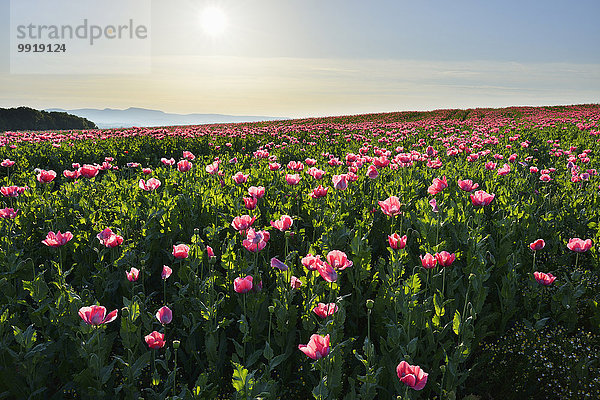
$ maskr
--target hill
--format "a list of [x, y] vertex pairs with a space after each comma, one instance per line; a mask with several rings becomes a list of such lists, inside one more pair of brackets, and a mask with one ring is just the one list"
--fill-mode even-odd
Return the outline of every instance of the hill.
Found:
[[84, 118], [69, 114], [65, 112], [53, 112], [41, 111], [26, 107], [19, 107], [17, 108], [0, 108], [0, 131], [35, 130], [33, 131], [48, 130], [64, 130], [87, 129], [96, 129], [97, 127], [94, 123]]

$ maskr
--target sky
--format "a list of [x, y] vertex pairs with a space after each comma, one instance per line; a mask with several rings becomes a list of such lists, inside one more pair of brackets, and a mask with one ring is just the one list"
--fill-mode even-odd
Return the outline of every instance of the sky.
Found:
[[[15, 33], [11, 24], [10, 0], [0, 0], [0, 103], [0, 107], [29, 106], [35, 108], [116, 108], [141, 107], [176, 113], [210, 113], [296, 117], [342, 115], [375, 112], [453, 108], [600, 103], [600, 0], [546, 1], [421, 0], [408, 2], [403, 0], [170, 0], [137, 0], [136, 6], [117, 15], [109, 10], [94, 13], [94, 17], [107, 21], [128, 15], [134, 19], [149, 15], [149, 53], [143, 55], [140, 68], [124, 73], [88, 71], [84, 63], [68, 73], [24, 73], [19, 69], [11, 71], [11, 61], [16, 54], [9, 44]], [[201, 17], [207, 8], [220, 10], [207, 21]], [[68, 8], [57, 23], [66, 23], [72, 11]], [[86, 58], [90, 70], [99, 65], [93, 58]], [[91, 0], [77, 0], [73, 4], [97, 3]], [[114, 59], [125, 59], [124, 55], [115, 51]], [[111, 67], [121, 61], [111, 61]]]

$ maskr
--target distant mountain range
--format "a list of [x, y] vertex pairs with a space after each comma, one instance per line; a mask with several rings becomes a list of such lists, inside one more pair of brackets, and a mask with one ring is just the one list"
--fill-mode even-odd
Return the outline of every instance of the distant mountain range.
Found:
[[282, 120], [287, 118], [263, 116], [241, 116], [218, 114], [180, 114], [166, 113], [162, 111], [131, 107], [123, 110], [106, 108], [104, 109], [75, 109], [71, 110], [57, 109], [48, 109], [44, 111], [53, 112], [66, 112], [93, 121], [100, 129], [140, 127], [211, 124], [218, 123], [253, 122], [272, 120]]

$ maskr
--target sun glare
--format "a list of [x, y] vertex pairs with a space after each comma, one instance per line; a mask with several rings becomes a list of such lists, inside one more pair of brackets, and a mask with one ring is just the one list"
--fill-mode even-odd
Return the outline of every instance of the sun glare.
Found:
[[200, 22], [201, 26], [205, 33], [212, 36], [216, 36], [222, 34], [226, 29], [228, 24], [227, 17], [223, 11], [219, 8], [215, 7], [210, 7], [203, 10], [200, 15]]

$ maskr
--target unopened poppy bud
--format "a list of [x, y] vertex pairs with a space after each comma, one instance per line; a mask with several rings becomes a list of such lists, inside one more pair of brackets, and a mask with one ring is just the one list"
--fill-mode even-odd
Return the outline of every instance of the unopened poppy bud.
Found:
[[174, 340], [173, 343], [173, 347], [176, 351], [180, 346], [180, 341], [178, 340]]
[[368, 299], [366, 302], [366, 306], [369, 310], [373, 308], [374, 304], [374, 301], [372, 299]]
[[272, 305], [271, 305], [268, 307], [269, 313], [273, 314], [271, 313], [274, 313], [275, 307]]
[[288, 238], [292, 237], [293, 235], [293, 233], [289, 231], [285, 231], [285, 237]]

